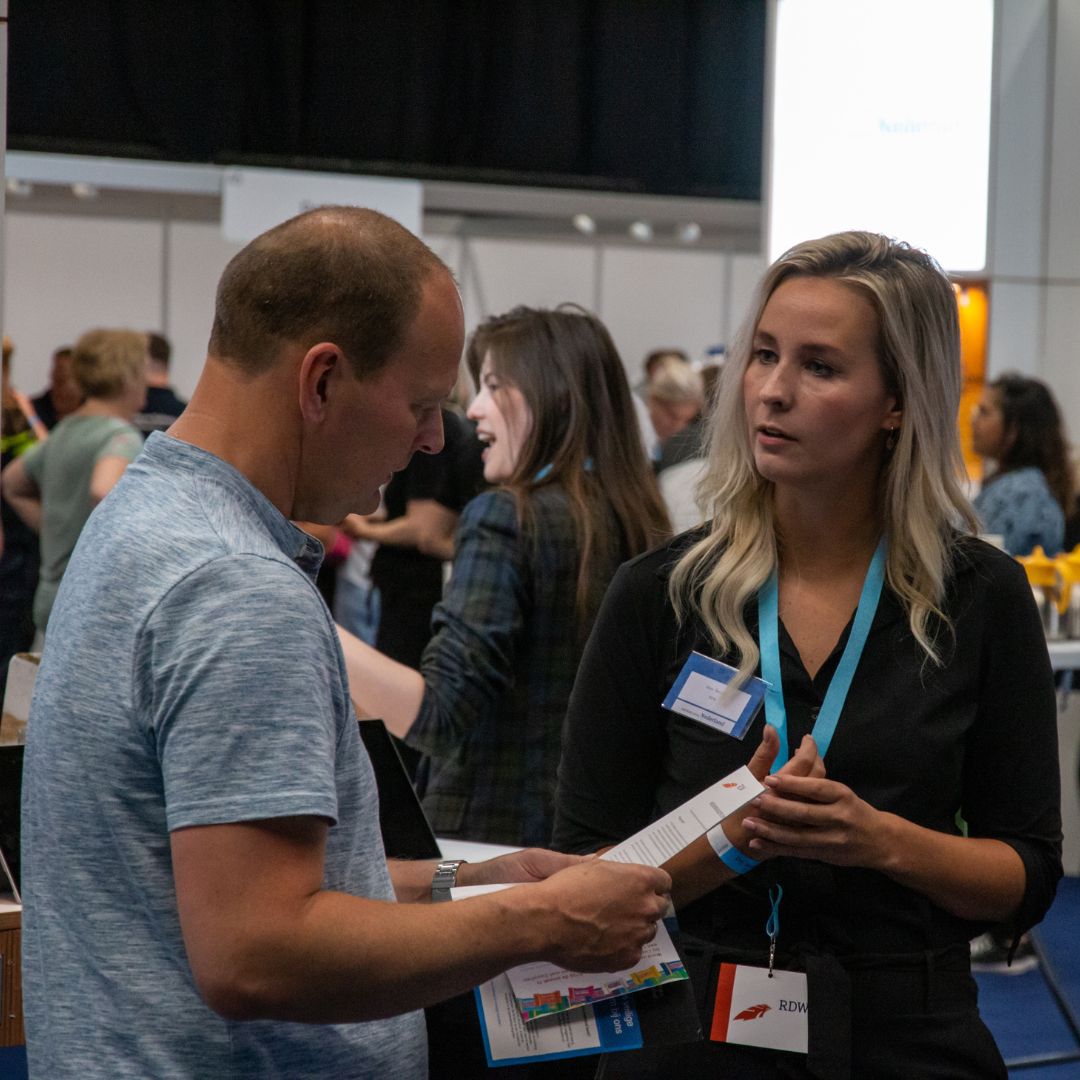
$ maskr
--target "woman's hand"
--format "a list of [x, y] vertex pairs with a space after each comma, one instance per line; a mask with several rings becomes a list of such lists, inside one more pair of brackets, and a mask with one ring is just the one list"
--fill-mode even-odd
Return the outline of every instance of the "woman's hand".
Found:
[[882, 869], [886, 860], [883, 839], [888, 831], [883, 827], [882, 814], [860, 798], [846, 785], [825, 778], [823, 763], [820, 770], [798, 773], [786, 769], [763, 780], [768, 790], [752, 803], [741, 826], [751, 838], [747, 850], [753, 858], [781, 856], [810, 858], [834, 864]]
[[[752, 846], [751, 840], [760, 834], [745, 827], [746, 820], [758, 817], [761, 796], [726, 819], [723, 824], [724, 833], [735, 846], [759, 860], [772, 854]], [[811, 735], [805, 735], [796, 752], [781, 769], [777, 775], [813, 778], [824, 778], [826, 769]], [[770, 771], [780, 747], [779, 738], [775, 728], [770, 725], [765, 725], [762, 740], [748, 764], [749, 769], [756, 779], [766, 784], [770, 782]]]

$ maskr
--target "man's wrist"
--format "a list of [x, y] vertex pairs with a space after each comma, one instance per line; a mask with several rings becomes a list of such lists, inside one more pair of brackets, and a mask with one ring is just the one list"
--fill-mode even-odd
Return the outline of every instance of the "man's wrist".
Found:
[[431, 885], [431, 897], [434, 902], [446, 901], [452, 899], [450, 890], [458, 885], [458, 870], [467, 860], [445, 860], [439, 862], [436, 866]]

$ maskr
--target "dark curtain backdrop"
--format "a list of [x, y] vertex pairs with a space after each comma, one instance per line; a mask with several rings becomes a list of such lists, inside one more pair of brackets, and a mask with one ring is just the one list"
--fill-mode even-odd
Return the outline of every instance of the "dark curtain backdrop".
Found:
[[10, 19], [9, 144], [14, 149], [113, 154], [184, 161], [273, 164], [450, 178], [586, 186], [619, 190], [756, 199], [760, 197], [765, 30], [765, 0], [242, 0], [12, 0]]

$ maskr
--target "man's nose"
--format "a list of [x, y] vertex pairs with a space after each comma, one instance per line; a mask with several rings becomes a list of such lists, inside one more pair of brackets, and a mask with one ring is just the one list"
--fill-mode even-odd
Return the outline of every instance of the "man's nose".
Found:
[[442, 450], [445, 444], [444, 429], [441, 409], [436, 409], [431, 420], [425, 422], [418, 433], [415, 446], [419, 451], [430, 454], [437, 454]]

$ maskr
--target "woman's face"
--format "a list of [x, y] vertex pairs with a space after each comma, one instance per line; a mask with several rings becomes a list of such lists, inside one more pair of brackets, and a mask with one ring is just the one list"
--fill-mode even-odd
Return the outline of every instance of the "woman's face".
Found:
[[494, 372], [489, 353], [484, 360], [480, 374], [480, 390], [467, 411], [468, 418], [477, 424], [477, 437], [487, 445], [483, 452], [484, 478], [490, 484], [505, 482], [513, 473], [532, 422], [531, 412], [519, 388]]
[[842, 494], [862, 486], [871, 491], [881, 469], [887, 430], [900, 427], [902, 414], [885, 384], [878, 358], [878, 319], [872, 304], [856, 290], [829, 278], [797, 277], [784, 281], [770, 296], [756, 327], [750, 360], [743, 377], [743, 400], [756, 467], [762, 476], [781, 489], [809, 493], [816, 489]]
[[975, 453], [981, 457], [1000, 459], [1008, 448], [1008, 435], [999, 391], [991, 387], [984, 387], [980, 398], [973, 408], [971, 420], [972, 446]]

